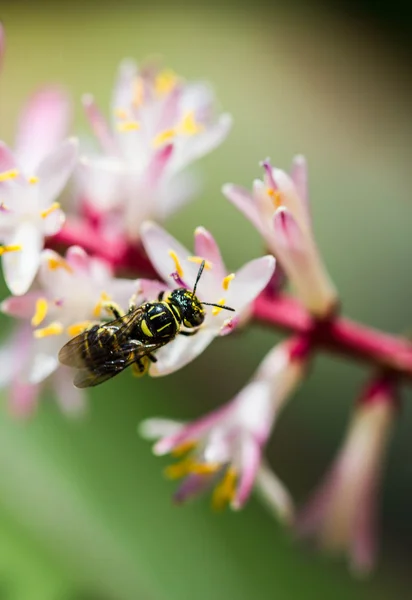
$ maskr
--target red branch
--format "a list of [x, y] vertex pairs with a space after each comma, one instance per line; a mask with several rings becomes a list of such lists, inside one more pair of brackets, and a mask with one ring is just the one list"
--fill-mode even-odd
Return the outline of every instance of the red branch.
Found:
[[412, 379], [412, 344], [403, 339], [389, 335], [350, 320], [344, 317], [336, 316], [328, 320], [316, 320], [294, 299], [285, 295], [281, 295], [277, 297], [268, 297], [263, 293], [254, 303], [253, 316], [256, 321], [266, 324], [270, 323], [278, 329], [307, 336], [310, 340], [312, 347], [328, 350], [362, 360], [385, 369], [389, 369], [404, 377]]

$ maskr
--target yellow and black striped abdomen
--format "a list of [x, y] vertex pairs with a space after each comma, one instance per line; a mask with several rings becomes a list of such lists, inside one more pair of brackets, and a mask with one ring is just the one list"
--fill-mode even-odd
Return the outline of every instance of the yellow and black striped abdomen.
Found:
[[151, 303], [140, 323], [140, 328], [145, 340], [155, 341], [161, 339], [174, 338], [180, 329], [180, 323], [175, 312], [167, 301]]

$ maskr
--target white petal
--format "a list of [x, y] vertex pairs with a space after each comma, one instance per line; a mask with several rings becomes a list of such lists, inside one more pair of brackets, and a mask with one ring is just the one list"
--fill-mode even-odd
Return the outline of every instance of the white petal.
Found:
[[87, 400], [85, 391], [77, 388], [73, 385], [73, 370], [67, 367], [60, 366], [54, 374], [53, 379], [54, 387], [56, 394], [56, 399], [61, 409], [66, 415], [75, 417], [84, 415]]
[[213, 332], [206, 328], [200, 330], [196, 335], [189, 337], [179, 336], [166, 346], [157, 351], [156, 356], [159, 362], [151, 364], [150, 371], [150, 375], [155, 377], [169, 374], [183, 367], [200, 355], [215, 337]]
[[284, 485], [267, 464], [262, 463], [258, 471], [255, 482], [255, 486], [257, 491], [269, 510], [284, 522], [288, 524], [292, 522], [294, 517], [294, 506], [292, 498]]
[[14, 295], [21, 295], [25, 293], [33, 282], [40, 264], [40, 255], [43, 245], [43, 236], [35, 224], [28, 222], [23, 222], [16, 230], [12, 236], [7, 241], [7, 245], [19, 245], [22, 249], [19, 251], [5, 253], [2, 258], [4, 275], [7, 286]]
[[141, 422], [138, 428], [139, 435], [148, 440], [157, 440], [164, 437], [175, 436], [182, 428], [184, 423], [168, 419], [156, 418], [150, 418]]
[[[236, 273], [234, 278], [230, 285], [226, 300], [228, 305], [236, 309], [237, 313], [241, 313], [257, 296], [266, 286], [269, 282], [274, 272], [276, 262], [273, 256], [268, 255], [254, 260], [247, 263]], [[223, 311], [219, 314], [222, 315]]]
[[74, 138], [70, 138], [64, 142], [54, 151], [47, 156], [40, 164], [37, 173], [39, 180], [38, 185], [39, 201], [41, 208], [46, 208], [59, 196], [67, 182], [75, 166], [77, 160], [78, 146], [78, 141]]
[[124, 165], [118, 160], [112, 157], [106, 157], [92, 158], [82, 157], [80, 162], [78, 171], [80, 190], [81, 195], [96, 208], [102, 211], [107, 211], [121, 205], [127, 200], [125, 182], [125, 174]]

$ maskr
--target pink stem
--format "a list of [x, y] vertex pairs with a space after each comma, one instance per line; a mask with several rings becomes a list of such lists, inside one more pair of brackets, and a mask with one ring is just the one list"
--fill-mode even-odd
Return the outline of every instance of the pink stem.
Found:
[[389, 335], [355, 322], [343, 317], [335, 316], [327, 320], [320, 321], [315, 319], [294, 299], [285, 295], [280, 295], [274, 298], [261, 294], [254, 303], [253, 316], [256, 321], [267, 324], [269, 323], [280, 329], [308, 336], [313, 347], [321, 348], [363, 360], [385, 369], [389, 369], [404, 377], [412, 379], [412, 344], [403, 339]]

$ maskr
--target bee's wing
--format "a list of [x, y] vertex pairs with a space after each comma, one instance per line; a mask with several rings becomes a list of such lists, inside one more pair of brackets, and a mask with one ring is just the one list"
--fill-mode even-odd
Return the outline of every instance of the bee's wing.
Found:
[[138, 307], [134, 311], [123, 316], [117, 319], [96, 327], [95, 335], [89, 328], [67, 342], [60, 350], [58, 357], [61, 364], [77, 368], [81, 368], [85, 367], [85, 362], [84, 358], [87, 354], [88, 348], [98, 343], [100, 333], [99, 330], [101, 327], [105, 327], [106, 332], [113, 331], [113, 335], [116, 335], [116, 342], [120, 345], [127, 339], [131, 330], [144, 311], [142, 307]]
[[83, 364], [77, 371], [74, 378], [74, 385], [79, 388], [83, 388], [95, 386], [108, 380], [121, 372], [126, 368], [134, 363], [139, 359], [153, 352], [162, 346], [164, 342], [150, 344], [138, 346], [134, 343], [129, 341], [122, 346], [116, 353], [115, 358], [106, 358], [106, 360], [94, 361], [93, 366], [89, 368]]

